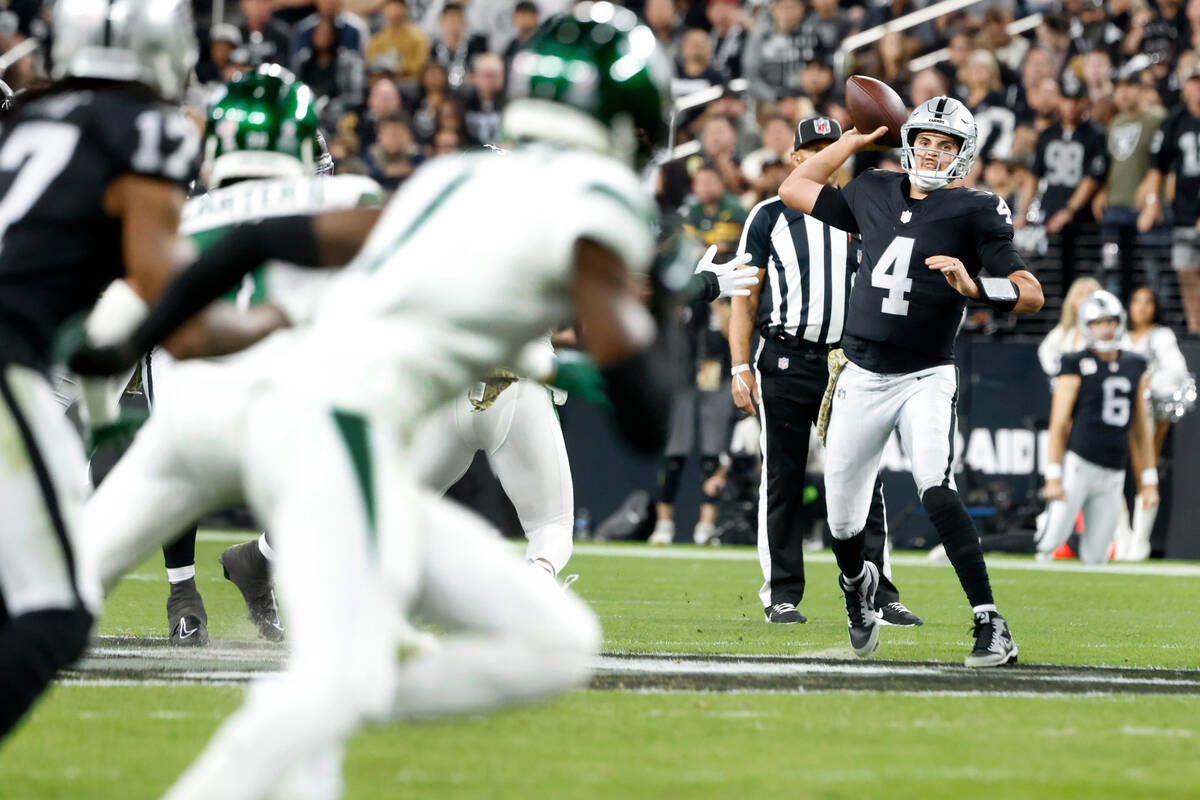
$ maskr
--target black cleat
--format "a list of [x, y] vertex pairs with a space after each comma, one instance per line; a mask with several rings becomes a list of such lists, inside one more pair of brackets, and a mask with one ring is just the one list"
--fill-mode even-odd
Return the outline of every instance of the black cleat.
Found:
[[865, 563], [864, 573], [855, 581], [848, 581], [844, 575], [839, 577], [839, 582], [845, 596], [848, 618], [849, 636], [852, 649], [857, 656], [864, 658], [869, 656], [878, 648], [879, 630], [880, 626], [874, 610], [874, 598], [879, 582], [878, 568], [870, 561]]
[[171, 584], [167, 605], [167, 611], [169, 630], [169, 641], [171, 645], [196, 647], [208, 645], [209, 641], [206, 611], [193, 577], [184, 581]]
[[996, 612], [976, 612], [973, 632], [975, 639], [974, 648], [966, 658], [964, 664], [969, 667], [994, 667], [1017, 663], [1018, 650], [1004, 618]]
[[778, 603], [764, 609], [765, 618], [768, 623], [785, 624], [802, 624], [807, 622], [807, 618], [798, 611], [793, 603]]
[[227, 548], [218, 559], [224, 570], [224, 577], [236, 586], [242, 594], [248, 610], [248, 618], [256, 627], [260, 636], [272, 642], [281, 642], [284, 638], [284, 630], [280, 620], [272, 587], [269, 562], [262, 554], [255, 540]]
[[898, 601], [894, 601], [879, 608], [876, 613], [881, 625], [890, 626], [923, 626], [923, 620], [914, 614]]

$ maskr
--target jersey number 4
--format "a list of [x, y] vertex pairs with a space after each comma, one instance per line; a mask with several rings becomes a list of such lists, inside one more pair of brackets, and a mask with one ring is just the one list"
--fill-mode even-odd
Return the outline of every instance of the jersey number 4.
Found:
[[872, 286], [886, 290], [888, 295], [882, 299], [882, 313], [904, 316], [908, 314], [909, 302], [904, 295], [911, 290], [913, 282], [908, 276], [909, 267], [915, 240], [909, 237], [897, 236], [892, 241], [872, 270], [871, 280]]

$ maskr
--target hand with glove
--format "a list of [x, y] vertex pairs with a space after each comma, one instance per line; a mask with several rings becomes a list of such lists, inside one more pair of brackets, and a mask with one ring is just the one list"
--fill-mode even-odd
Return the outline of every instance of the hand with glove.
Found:
[[723, 264], [717, 264], [713, 261], [717, 253], [717, 245], [712, 245], [707, 250], [695, 268], [695, 274], [701, 276], [705, 283], [707, 291], [705, 299], [712, 300], [737, 296], [750, 296], [750, 288], [758, 283], [758, 267], [746, 266], [752, 258], [749, 253], [743, 253]]

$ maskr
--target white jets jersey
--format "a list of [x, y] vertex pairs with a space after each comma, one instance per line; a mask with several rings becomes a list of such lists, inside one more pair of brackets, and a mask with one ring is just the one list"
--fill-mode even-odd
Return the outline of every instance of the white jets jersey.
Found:
[[[190, 199], [183, 206], [179, 233], [189, 237], [199, 249], [203, 250], [222, 237], [235, 225], [276, 217], [311, 214], [382, 204], [385, 192], [371, 178], [355, 175], [255, 180], [239, 182]], [[280, 262], [269, 262], [246, 276], [241, 285], [225, 297], [243, 308], [263, 302], [269, 298], [286, 306], [312, 305], [325, 282], [336, 270], [303, 269]]]
[[295, 333], [292, 372], [336, 377], [318, 382], [321, 395], [338, 406], [367, 413], [393, 413], [399, 421], [411, 422], [503, 364], [525, 372], [520, 355], [526, 344], [571, 321], [570, 289], [576, 242], [587, 238], [615, 252], [630, 271], [646, 271], [653, 257], [656, 208], [632, 171], [607, 157], [535, 144], [503, 155], [479, 153], [436, 159], [416, 172], [389, 204], [359, 255], [333, 282], [319, 304], [311, 327]]

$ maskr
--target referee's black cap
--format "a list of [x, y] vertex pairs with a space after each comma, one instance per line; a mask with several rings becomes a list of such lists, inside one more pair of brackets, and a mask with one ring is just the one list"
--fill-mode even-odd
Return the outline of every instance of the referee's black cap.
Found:
[[822, 116], [815, 116], [806, 118], [800, 122], [795, 133], [793, 150], [803, 148], [821, 142], [837, 141], [842, 134], [842, 129], [837, 120]]

